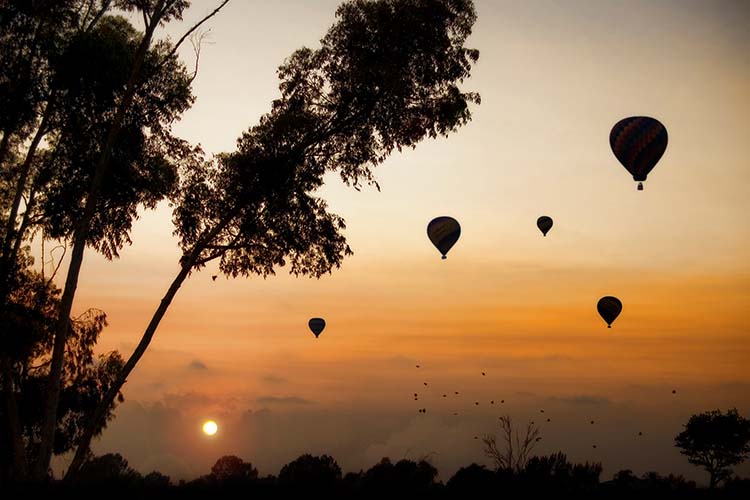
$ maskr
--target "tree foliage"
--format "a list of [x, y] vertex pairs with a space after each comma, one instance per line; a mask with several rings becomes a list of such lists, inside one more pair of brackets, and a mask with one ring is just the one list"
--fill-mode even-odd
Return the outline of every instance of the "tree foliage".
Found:
[[[39, 274], [25, 269], [22, 282], [10, 295], [5, 324], [0, 341], [4, 354], [12, 361], [12, 387], [16, 397], [23, 426], [23, 435], [29, 457], [33, 457], [39, 443], [39, 431], [43, 415], [39, 403], [44, 393], [53, 341], [53, 327], [59, 301], [60, 290]], [[124, 362], [117, 352], [96, 356], [93, 351], [98, 338], [106, 323], [106, 316], [102, 311], [91, 309], [72, 319], [66, 347], [67, 354], [63, 374], [63, 382], [53, 452], [58, 455], [72, 450], [83, 432], [86, 418], [101, 402]], [[7, 410], [3, 405], [0, 409], [0, 419], [4, 424], [0, 429], [2, 476], [10, 476], [8, 469], [11, 462], [11, 452]], [[108, 407], [105, 422], [112, 418], [115, 402]], [[102, 424], [95, 430], [98, 435], [103, 428]], [[123, 401], [121, 393], [118, 400]]]
[[227, 455], [218, 459], [211, 469], [211, 478], [220, 481], [235, 481], [252, 480], [257, 479], [258, 475], [257, 469], [253, 467], [250, 462], [245, 462], [239, 457], [232, 455]]
[[710, 486], [714, 487], [731, 476], [733, 466], [740, 464], [750, 456], [750, 421], [739, 414], [736, 408], [732, 408], [725, 413], [717, 409], [692, 416], [685, 425], [685, 429], [675, 437], [675, 445], [680, 449], [680, 453], [686, 456], [691, 464], [702, 467], [710, 474]]

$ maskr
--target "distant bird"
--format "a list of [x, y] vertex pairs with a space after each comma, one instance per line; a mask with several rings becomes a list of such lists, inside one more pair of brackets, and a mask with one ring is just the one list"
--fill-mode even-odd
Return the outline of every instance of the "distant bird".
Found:
[[677, 391], [676, 390], [672, 390], [672, 394], [676, 394]]
[[547, 418], [547, 422], [551, 422], [551, 419], [549, 418]]
[[478, 436], [474, 436], [474, 439], [477, 440], [478, 438]]
[[490, 404], [493, 404], [494, 406], [494, 400], [492, 400], [491, 399]]
[[486, 376], [486, 373], [484, 372], [482, 372], [482, 376]]
[[546, 410], [542, 409], [541, 408], [540, 413], [545, 413], [545, 411]]
[[447, 394], [443, 394], [443, 397], [446, 398], [447, 396]]
[[415, 398], [419, 396], [418, 395], [417, 393], [414, 393], [414, 396]]
[[596, 445], [592, 445], [592, 446], [595, 450], [597, 447]]
[[458, 412], [454, 412], [453, 414], [454, 416], [458, 415]]
[[638, 436], [642, 436], [643, 435], [641, 431], [640, 433], [639, 431]]
[[424, 385], [427, 386], [428, 385], [427, 382], [424, 382]]
[[420, 365], [416, 365], [416, 368], [420, 368]]
[[458, 395], [460, 393], [457, 391], [455, 391], [455, 395]]
[[542, 438], [541, 437], [537, 437], [536, 440], [537, 442], [541, 440]]
[[217, 277], [218, 277], [217, 275], [213, 275], [212, 277], [212, 281], [216, 281]]
[[504, 403], [504, 398], [502, 401], [501, 399], [501, 403]]
[[474, 403], [476, 404], [474, 405], [477, 405], [478, 407], [479, 403], [478, 401]]

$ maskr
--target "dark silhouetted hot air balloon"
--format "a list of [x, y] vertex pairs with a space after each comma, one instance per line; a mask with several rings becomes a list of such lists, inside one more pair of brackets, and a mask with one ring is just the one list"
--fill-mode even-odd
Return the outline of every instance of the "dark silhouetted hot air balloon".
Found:
[[446, 255], [460, 237], [461, 230], [458, 222], [454, 218], [446, 216], [442, 216], [434, 219], [428, 224], [427, 231], [428, 237], [436, 248], [440, 251], [443, 259], [446, 259]]
[[537, 221], [537, 226], [546, 238], [546, 235], [553, 226], [553, 221], [551, 217], [547, 216], [540, 216]]
[[309, 328], [314, 334], [316, 339], [324, 329], [326, 325], [325, 320], [321, 318], [311, 318], [308, 323]]
[[622, 310], [622, 303], [618, 298], [611, 296], [605, 296], [598, 301], [597, 308], [600, 315], [605, 321], [609, 329]]
[[622, 119], [614, 125], [610, 133], [610, 145], [614, 154], [620, 162], [628, 171], [638, 183], [638, 190], [642, 190], [644, 181], [663, 155], [666, 149], [668, 141], [667, 131], [663, 124], [654, 118], [642, 116], [635, 116]]

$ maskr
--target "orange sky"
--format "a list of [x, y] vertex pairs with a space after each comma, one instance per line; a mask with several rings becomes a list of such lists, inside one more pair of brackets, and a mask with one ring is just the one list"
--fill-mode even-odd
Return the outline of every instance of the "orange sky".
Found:
[[[179, 478], [203, 474], [222, 453], [238, 453], [268, 474], [304, 451], [332, 453], [346, 470], [372, 465], [384, 455], [417, 457], [431, 453], [444, 478], [459, 466], [484, 459], [474, 434], [494, 431], [498, 411], [488, 400], [506, 398], [506, 411], [522, 422], [546, 404], [557, 426], [543, 428], [543, 453], [562, 449], [578, 460], [603, 460], [607, 477], [620, 468], [664, 470], [696, 475], [671, 443], [689, 414], [719, 407], [750, 413], [750, 343], [746, 312], [750, 309], [750, 198], [750, 6], [747, 2], [649, 1], [496, 2], [477, 0], [478, 21], [469, 45], [480, 49], [480, 60], [465, 88], [482, 94], [472, 122], [450, 138], [422, 143], [415, 150], [396, 155], [375, 171], [382, 189], [349, 190], [333, 175], [320, 193], [347, 222], [347, 238], [355, 253], [339, 270], [319, 281], [282, 276], [266, 279], [211, 280], [212, 268], [191, 277], [166, 316], [149, 351], [124, 388], [127, 401], [97, 447], [120, 451], [139, 469], [159, 468]], [[212, 23], [211, 45], [205, 45], [194, 90], [198, 100], [175, 130], [212, 153], [231, 150], [240, 132], [257, 121], [277, 94], [275, 69], [296, 47], [315, 45], [332, 21], [337, 1], [233, 1]], [[87, 252], [75, 309], [104, 308], [110, 321], [100, 347], [129, 353], [177, 269], [178, 250], [171, 233], [167, 206], [143, 215], [133, 231], [134, 244], [114, 263]], [[670, 147], [640, 192], [609, 150], [608, 131], [622, 117], [641, 114], [657, 117], [669, 129]], [[425, 224], [439, 214], [459, 219], [463, 235], [444, 262], [426, 238]], [[596, 300], [614, 294], [623, 300], [624, 311], [610, 331], [596, 313]], [[217, 418], [221, 430], [211, 441], [199, 435], [201, 418]], [[308, 318], [324, 316], [329, 325], [317, 341], [307, 329]], [[537, 216], [551, 215], [556, 223], [546, 239], [534, 227]], [[209, 8], [196, 1], [186, 24]], [[595, 412], [604, 419], [593, 429], [584, 425]], [[631, 433], [647, 428], [649, 439], [633, 441]], [[453, 389], [462, 392], [460, 401], [440, 397]], [[428, 417], [415, 410], [429, 405]]]

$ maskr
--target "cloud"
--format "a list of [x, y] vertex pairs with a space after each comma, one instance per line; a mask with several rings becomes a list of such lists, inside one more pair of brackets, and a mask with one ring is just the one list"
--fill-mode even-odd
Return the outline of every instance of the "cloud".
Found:
[[264, 396], [256, 398], [256, 402], [263, 404], [283, 404], [304, 405], [308, 405], [313, 404], [316, 402], [295, 396], [278, 397], [274, 396]]
[[271, 374], [269, 374], [264, 376], [260, 379], [264, 382], [274, 384], [283, 384], [288, 382], [288, 379], [278, 376]]
[[553, 401], [557, 401], [571, 405], [582, 406], [607, 406], [612, 404], [612, 401], [606, 397], [594, 395], [572, 395], [574, 396], [562, 397], [555, 397], [549, 398]]
[[207, 370], [208, 368], [205, 363], [204, 363], [198, 359], [194, 359], [188, 364], [188, 368], [192, 370]]

